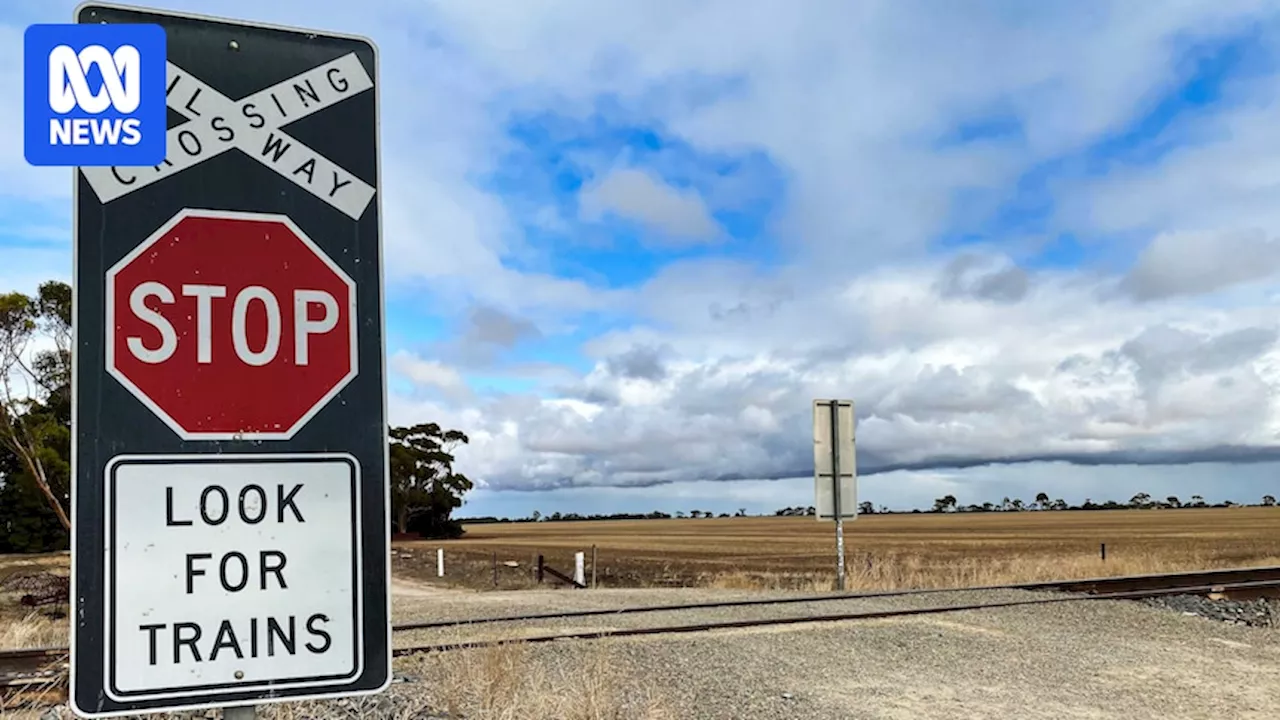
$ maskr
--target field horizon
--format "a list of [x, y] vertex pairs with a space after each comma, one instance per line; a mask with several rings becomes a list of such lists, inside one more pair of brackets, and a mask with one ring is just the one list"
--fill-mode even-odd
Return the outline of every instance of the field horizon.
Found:
[[[1280, 507], [1243, 506], [1221, 508], [1048, 511], [1044, 512], [873, 514], [845, 522], [847, 586], [851, 589], [896, 589], [977, 585], [1271, 564], [1280, 564]], [[751, 517], [614, 520], [585, 520], [466, 524], [464, 537], [448, 540], [410, 540], [393, 543], [393, 567], [409, 576], [430, 582], [484, 589], [526, 587], [532, 580], [531, 567], [540, 553], [554, 569], [572, 574], [575, 552], [586, 552], [589, 580], [591, 551], [595, 547], [597, 584], [610, 587], [709, 586], [775, 589], [829, 589], [834, 583], [837, 569], [834, 523], [810, 517], [755, 516]], [[436, 578], [435, 548], [446, 550], [446, 577]]]

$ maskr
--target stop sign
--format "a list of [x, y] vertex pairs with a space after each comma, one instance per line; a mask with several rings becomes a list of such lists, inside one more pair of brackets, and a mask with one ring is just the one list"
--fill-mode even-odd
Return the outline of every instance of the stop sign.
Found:
[[355, 283], [285, 215], [184, 209], [106, 272], [106, 361], [108, 372], [184, 439], [215, 440], [238, 439], [288, 440], [358, 373]]

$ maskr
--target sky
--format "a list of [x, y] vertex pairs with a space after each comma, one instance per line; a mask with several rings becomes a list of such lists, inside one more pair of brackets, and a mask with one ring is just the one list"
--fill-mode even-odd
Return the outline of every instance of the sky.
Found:
[[[1280, 284], [1280, 113], [1280, 6], [1245, 0], [1101, 1], [767, 0], [537, 0], [502, 4], [435, 0], [166, 0], [165, 8], [366, 35], [379, 45], [390, 412], [395, 425], [431, 421], [469, 434], [456, 465], [478, 483], [461, 515], [692, 510], [765, 512], [812, 503], [812, 399], [838, 397], [856, 402], [860, 500], [896, 508], [925, 507], [947, 492], [966, 504], [1046, 493], [1069, 501], [1127, 499], [1137, 492], [1251, 502], [1280, 489]], [[0, 5], [0, 96], [16, 100], [0, 107], [0, 290], [32, 291], [45, 278], [71, 279], [69, 170], [28, 167], [21, 150], [21, 33], [28, 23], [68, 21], [75, 3], [64, 0], [11, 0]]]

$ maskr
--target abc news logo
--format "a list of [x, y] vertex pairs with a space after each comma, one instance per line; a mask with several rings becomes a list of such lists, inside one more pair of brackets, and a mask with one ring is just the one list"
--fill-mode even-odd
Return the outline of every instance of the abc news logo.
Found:
[[[68, 45], [59, 45], [50, 52], [48, 58], [48, 88], [50, 109], [56, 114], [65, 115], [78, 108], [85, 113], [100, 114], [109, 108], [126, 115], [137, 111], [141, 101], [140, 53], [133, 45], [121, 45], [113, 53], [100, 45], [90, 45], [77, 52]], [[136, 145], [143, 138], [140, 132], [141, 120], [132, 117], [93, 118], [55, 118], [50, 118], [50, 143], [54, 145], [117, 145]], [[96, 93], [90, 89], [87, 72], [96, 67], [101, 75], [101, 86]]]
[[163, 164], [167, 147], [166, 71], [167, 41], [163, 27], [152, 24], [37, 24], [28, 27], [24, 37], [24, 152], [32, 165], [137, 167]]

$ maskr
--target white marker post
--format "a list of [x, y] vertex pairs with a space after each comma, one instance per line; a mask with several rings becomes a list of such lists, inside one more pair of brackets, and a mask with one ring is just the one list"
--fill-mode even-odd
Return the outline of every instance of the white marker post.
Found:
[[445, 573], [445, 567], [444, 552], [443, 548], [437, 549], [437, 567], [438, 577], [444, 577]]
[[574, 581], [579, 585], [585, 585], [585, 553], [580, 551], [575, 553], [575, 562]]

